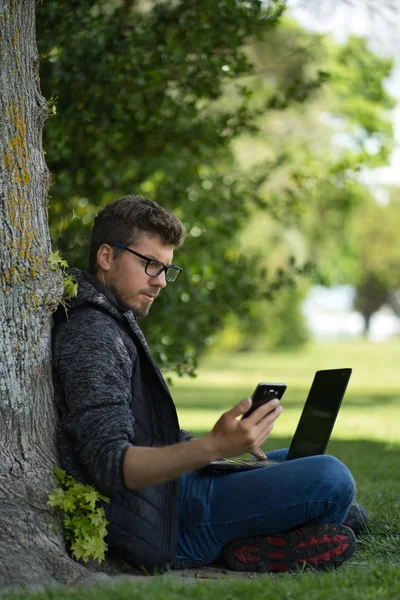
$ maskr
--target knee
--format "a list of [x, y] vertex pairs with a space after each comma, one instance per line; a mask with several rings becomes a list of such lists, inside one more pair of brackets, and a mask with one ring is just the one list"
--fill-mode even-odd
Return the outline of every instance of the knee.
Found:
[[321, 484], [329, 494], [331, 499], [335, 499], [337, 503], [350, 506], [354, 499], [356, 491], [356, 487], [354, 479], [348, 467], [335, 457], [328, 455], [315, 456], [318, 464], [317, 468]]

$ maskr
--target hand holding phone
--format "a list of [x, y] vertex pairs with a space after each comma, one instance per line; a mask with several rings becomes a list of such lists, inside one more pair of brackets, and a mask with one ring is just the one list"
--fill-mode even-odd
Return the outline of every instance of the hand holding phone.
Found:
[[272, 383], [260, 382], [251, 397], [252, 399], [252, 405], [250, 409], [242, 416], [242, 419], [248, 418], [257, 408], [270, 401], [274, 399], [281, 399], [286, 389], [286, 384], [280, 383]]

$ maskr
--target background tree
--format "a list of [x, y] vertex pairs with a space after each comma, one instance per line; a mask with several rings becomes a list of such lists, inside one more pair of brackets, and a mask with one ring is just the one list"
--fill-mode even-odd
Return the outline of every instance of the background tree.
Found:
[[[97, 0], [90, 3], [72, 3], [68, 11], [53, 0], [47, 0], [39, 10], [39, 45], [44, 57], [40, 77], [45, 94], [55, 102], [57, 114], [47, 122], [44, 141], [53, 178], [50, 220], [54, 242], [69, 263], [85, 268], [89, 234], [94, 213], [107, 201], [131, 191], [155, 198], [182, 218], [189, 230], [187, 244], [176, 256], [184, 268], [184, 276], [159, 299], [151, 320], [142, 324], [153, 351], [161, 365], [190, 371], [200, 351], [209, 345], [228, 313], [241, 315], [256, 314], [251, 307], [256, 297], [270, 299], [277, 287], [292, 284], [303, 259], [334, 264], [347, 239], [343, 232], [353, 207], [361, 200], [356, 179], [360, 166], [384, 160], [391, 146], [391, 128], [382, 111], [392, 102], [382, 87], [382, 80], [390, 70], [391, 63], [375, 57], [361, 40], [351, 40], [344, 49], [281, 18], [283, 4], [240, 1], [149, 3], [144, 13], [137, 4]], [[274, 220], [283, 240], [290, 230], [302, 240], [302, 252], [287, 245], [281, 256], [278, 276], [265, 256], [271, 245], [240, 251], [240, 234], [255, 212], [261, 210]], [[262, 138], [268, 140], [262, 161], [245, 170], [240, 153], [232, 152], [232, 143], [246, 136], [246, 153], [253, 154], [252, 146]], [[325, 136], [317, 137], [323, 127], [315, 126], [315, 115], [330, 112], [331, 123], [324, 126]], [[354, 147], [339, 151], [332, 140], [340, 134]], [[364, 146], [372, 138], [377, 139], [374, 153]]]
[[354, 252], [356, 259], [356, 263], [353, 281], [356, 293], [354, 303], [354, 307], [364, 316], [364, 335], [368, 334], [371, 318], [376, 311], [386, 304], [390, 305], [397, 314], [396, 292], [400, 289], [400, 247], [398, 241], [400, 226], [400, 189], [393, 188], [388, 191], [388, 203], [380, 204], [373, 197], [369, 197], [364, 206], [354, 216]]
[[[279, 26], [270, 33], [262, 45], [259, 41], [251, 47], [252, 57], [260, 74], [255, 100], [270, 79], [276, 79], [281, 63], [289, 61], [291, 73], [299, 73], [299, 63], [320, 72], [325, 69], [326, 82], [304, 101], [280, 111], [270, 109], [257, 122], [259, 131], [239, 137], [234, 146], [240, 163], [250, 170], [265, 170], [265, 163], [274, 156], [283, 157], [260, 190], [260, 203], [254, 209], [246, 229], [241, 237], [240, 246], [262, 255], [269, 272], [282, 270], [293, 255], [300, 264], [314, 265], [308, 272], [309, 277], [286, 281], [290, 287], [267, 298], [259, 305], [253, 302], [247, 320], [241, 314], [235, 325], [229, 317], [229, 329], [234, 348], [248, 348], [261, 343], [266, 346], [299, 344], [307, 339], [301, 305], [312, 282], [328, 285], [353, 281], [355, 264], [358, 260], [354, 245], [354, 219], [359, 220], [362, 207], [371, 195], [359, 176], [363, 169], [385, 164], [393, 146], [393, 135], [389, 112], [395, 103], [382, 85], [392, 69], [392, 60], [373, 55], [363, 39], [351, 38], [342, 46], [335, 44], [327, 37], [308, 33], [292, 22], [282, 19]], [[232, 346], [225, 334], [224, 344]], [[277, 102], [281, 101], [278, 87]]]
[[237, 245], [237, 234], [246, 224], [251, 207], [259, 201], [259, 188], [281, 157], [272, 157], [261, 173], [243, 174], [230, 150], [231, 141], [241, 133], [254, 129], [254, 118], [272, 106], [277, 107], [277, 93], [282, 107], [306, 98], [322, 81], [321, 73], [309, 67], [306, 54], [299, 63], [295, 83], [285, 68], [274, 84], [266, 86], [262, 104], [249, 102], [254, 92], [245, 78], [255, 70], [244, 50], [245, 41], [262, 35], [265, 39], [276, 26], [283, 7], [281, 2], [269, 2], [266, 9], [258, 0], [247, 3], [236, 0], [209, 2], [198, 1], [152, 4], [147, 12], [142, 12], [132, 3], [119, 4], [112, 2], [73, 3], [69, 9], [61, 11], [59, 3], [49, 0], [39, 10], [39, 45], [44, 58], [40, 77], [46, 96], [56, 98], [57, 114], [47, 125], [44, 140], [53, 181], [50, 215], [53, 239], [69, 263], [85, 267], [89, 233], [94, 213], [106, 201], [130, 191], [154, 197], [184, 220], [189, 232], [185, 249], [176, 256], [184, 268], [184, 274], [175, 287], [168, 289], [156, 307], [152, 322], [143, 324], [152, 349], [160, 363], [167, 367], [175, 363], [180, 371], [191, 367], [198, 353], [223, 324], [224, 315], [230, 311], [244, 314], [249, 298], [266, 293], [274, 283], [259, 276], [261, 272], [254, 255], [241, 255]]

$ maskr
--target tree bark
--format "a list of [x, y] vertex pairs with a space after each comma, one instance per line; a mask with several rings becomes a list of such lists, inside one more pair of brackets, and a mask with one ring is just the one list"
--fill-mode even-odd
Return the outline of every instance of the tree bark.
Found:
[[56, 416], [51, 377], [50, 316], [62, 295], [62, 279], [60, 274], [51, 270], [48, 260], [51, 245], [48, 231], [46, 197], [49, 184], [49, 175], [44, 159], [41, 140], [43, 127], [48, 109], [39, 87], [38, 60], [35, 37], [35, 0], [0, 0], [0, 54], [1, 66], [0, 89], [0, 381], [0, 589], [23, 585], [41, 585], [55, 582], [76, 581], [87, 574], [87, 570], [69, 558], [65, 550], [61, 528], [55, 531], [50, 527], [54, 518], [46, 505], [49, 492], [55, 486], [51, 471], [58, 464], [55, 440]]

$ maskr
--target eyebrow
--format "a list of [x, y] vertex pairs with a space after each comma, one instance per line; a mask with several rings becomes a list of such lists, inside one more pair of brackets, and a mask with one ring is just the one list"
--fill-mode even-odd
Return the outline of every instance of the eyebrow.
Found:
[[159, 262], [163, 262], [162, 261], [153, 255], [147, 255], [147, 254], [144, 256], [148, 256], [146, 257], [153, 259], [151, 260], [155, 260]]
[[[158, 258], [153, 255], [143, 254], [143, 256], [145, 256], [150, 259], [154, 260], [161, 263], [161, 264], [165, 264], [165, 266], [172, 266], [172, 263], [171, 263], [168, 265], [164, 263]], [[141, 252], [140, 254], [142, 254]]]

